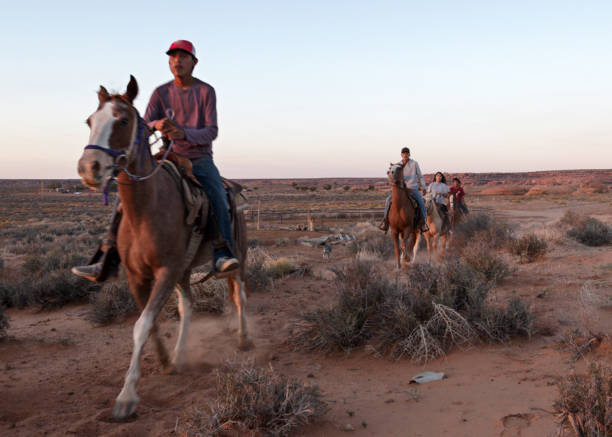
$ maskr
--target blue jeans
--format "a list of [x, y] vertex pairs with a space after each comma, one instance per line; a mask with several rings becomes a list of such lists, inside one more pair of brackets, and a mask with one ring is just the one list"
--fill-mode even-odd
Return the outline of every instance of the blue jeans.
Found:
[[225, 241], [227, 247], [214, 248], [214, 260], [224, 256], [229, 257], [233, 257], [233, 237], [226, 191], [224, 187], [218, 170], [213, 161], [212, 157], [206, 155], [192, 161], [194, 175], [203, 187], [210, 201], [214, 215], [217, 221], [221, 235]]
[[[417, 201], [423, 217], [423, 221], [425, 221], [427, 214], [424, 201], [420, 192], [416, 187], [412, 191], [413, 195]], [[386, 200], [384, 216], [384, 220], [387, 220], [389, 210], [391, 205], [392, 195], [389, 195]]]

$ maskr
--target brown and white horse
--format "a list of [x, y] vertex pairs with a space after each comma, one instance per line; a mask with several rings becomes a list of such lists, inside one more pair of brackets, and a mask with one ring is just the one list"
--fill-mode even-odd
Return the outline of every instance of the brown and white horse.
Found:
[[[212, 250], [210, 241], [203, 241], [191, 263], [186, 265], [185, 255], [192, 229], [185, 224], [183, 200], [176, 183], [164, 169], [160, 171], [151, 153], [148, 141], [150, 133], [145, 123], [132, 104], [138, 92], [136, 80], [131, 77], [124, 95], [110, 95], [102, 85], [98, 93], [99, 107], [87, 120], [90, 130], [89, 142], [78, 163], [78, 172], [85, 184], [94, 188], [104, 187], [116, 173], [123, 213], [117, 237], [118, 252], [126, 271], [130, 289], [141, 310], [133, 330], [134, 349], [123, 387], [116, 400], [113, 415], [119, 419], [128, 417], [135, 412], [139, 399], [136, 388], [140, 373], [139, 362], [143, 347], [148, 338], [152, 334], [161, 363], [170, 370], [180, 371], [185, 359], [185, 348], [192, 304], [189, 280], [192, 268], [211, 260]], [[249, 345], [244, 309], [246, 302], [245, 282], [246, 242], [246, 226], [242, 212], [235, 216], [235, 254], [240, 263], [240, 269], [232, 276], [228, 277], [228, 288], [237, 310], [239, 321], [239, 347], [243, 348]], [[157, 332], [156, 319], [173, 290], [177, 291], [180, 320], [179, 334], [170, 363], [164, 346]]]
[[403, 166], [400, 164], [391, 164], [390, 168], [387, 173], [388, 178], [392, 185], [392, 200], [388, 215], [389, 224], [393, 241], [397, 268], [400, 269], [401, 265], [401, 257], [408, 262], [409, 252], [413, 252], [412, 259], [412, 263], [416, 263], [416, 256], [420, 239], [420, 232], [414, 223], [416, 211], [408, 196], [403, 177]]
[[431, 259], [432, 249], [437, 252], [440, 239], [442, 243], [441, 249], [445, 249], [448, 248], [448, 241], [450, 228], [445, 229], [444, 224], [444, 219], [433, 198], [428, 198], [426, 202], [426, 206], [428, 214], [426, 219], [429, 231], [425, 232], [424, 236], [427, 246], [428, 255]]

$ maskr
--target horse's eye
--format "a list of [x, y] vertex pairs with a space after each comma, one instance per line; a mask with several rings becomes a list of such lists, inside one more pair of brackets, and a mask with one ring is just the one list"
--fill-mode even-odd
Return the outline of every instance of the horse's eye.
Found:
[[127, 118], [124, 118], [120, 120], [120, 124], [123, 126], [127, 126], [129, 122]]

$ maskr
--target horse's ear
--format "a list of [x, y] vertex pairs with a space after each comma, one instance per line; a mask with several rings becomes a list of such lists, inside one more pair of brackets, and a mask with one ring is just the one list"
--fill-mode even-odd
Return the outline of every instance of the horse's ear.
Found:
[[110, 99], [110, 96], [108, 92], [105, 87], [101, 86], [98, 92], [99, 104], [100, 102], [100, 104]]
[[138, 87], [137, 82], [133, 75], [130, 75], [130, 80], [127, 86], [127, 88], [126, 92], [124, 96], [130, 103], [134, 103], [133, 102], [136, 97], [138, 93]]

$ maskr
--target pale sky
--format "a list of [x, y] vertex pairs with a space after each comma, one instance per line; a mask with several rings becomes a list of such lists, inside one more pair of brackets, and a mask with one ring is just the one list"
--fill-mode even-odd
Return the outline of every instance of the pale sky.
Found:
[[174, 39], [189, 39], [195, 44], [199, 61], [193, 74], [215, 87], [218, 96], [219, 136], [213, 145], [215, 162], [224, 176], [235, 178], [384, 177], [389, 161], [398, 161], [400, 148], [408, 146], [424, 172], [475, 172], [602, 168], [612, 168], [612, 1], [331, 1], [118, 1], [90, 2], [21, 0], [4, 4], [0, 18], [0, 39], [3, 49], [0, 77], [0, 126], [4, 144], [0, 169], [0, 178], [77, 178], [76, 163], [89, 136], [84, 120], [96, 109], [98, 85], [122, 93], [132, 73], [141, 88], [135, 104], [142, 114], [155, 87], [171, 79], [165, 52]]

